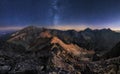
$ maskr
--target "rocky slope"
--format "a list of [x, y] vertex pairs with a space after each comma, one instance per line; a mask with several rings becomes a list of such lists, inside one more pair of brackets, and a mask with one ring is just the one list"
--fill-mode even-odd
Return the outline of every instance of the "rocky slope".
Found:
[[120, 42], [117, 44], [110, 50], [103, 55], [102, 58], [109, 59], [107, 58], [112, 58], [119, 57], [120, 55]]
[[[43, 28], [42, 29], [37, 31], [37, 28], [32, 27], [28, 27], [24, 29], [12, 34], [3, 47], [0, 51], [0, 67], [1, 65], [0, 72], [2, 74], [7, 74], [5, 73], [12, 74], [18, 74], [16, 73], [24, 74], [28, 73], [35, 74], [50, 74], [56, 73], [61, 74], [65, 74], [69, 73], [70, 74], [81, 73], [80, 71], [82, 67], [84, 65], [83, 62], [86, 63], [90, 61], [91, 61], [92, 57], [93, 56], [95, 52], [91, 50], [91, 51], [84, 49], [80, 47], [75, 44], [67, 44], [59, 38], [56, 36], [50, 34], [49, 30], [47, 30]], [[83, 65], [81, 65], [82, 62]]]
[[64, 41], [64, 42], [69, 43], [74, 43], [84, 48], [89, 49], [94, 49], [96, 51], [102, 51], [111, 49], [112, 47], [116, 45], [116, 42], [117, 44], [120, 40], [120, 33], [115, 32], [109, 29], [94, 30], [92, 30], [88, 28], [82, 31], [76, 32], [78, 31], [70, 30], [65, 31], [55, 30], [50, 30], [50, 33], [58, 37]]
[[[110, 58], [106, 60], [92, 61], [93, 57], [95, 53], [91, 46], [98, 45], [97, 48], [99, 45], [100, 40], [98, 43], [94, 43], [95, 41], [99, 39], [103, 41], [105, 38], [105, 43], [106, 45], [110, 43], [107, 43], [115, 40], [115, 44], [116, 43], [118, 39], [119, 42], [119, 38], [117, 39], [113, 39], [119, 37], [119, 34], [120, 33], [114, 33], [113, 31], [109, 30], [102, 30], [102, 32], [98, 30], [94, 30], [94, 31], [90, 29], [86, 29], [85, 31], [77, 32], [73, 30], [66, 31], [54, 30], [43, 28], [39, 28], [32, 26], [29, 27], [27, 27], [21, 30], [6, 36], [7, 38], [6, 37], [3, 44], [2, 42], [2, 46], [0, 50], [0, 74], [108, 74], [112, 73], [115, 74], [119, 74], [120, 69], [119, 65], [120, 63], [119, 59], [120, 60], [119, 56], [117, 56], [114, 58]], [[107, 41], [107, 37], [112, 35], [113, 37], [114, 38], [109, 41], [108, 39]], [[110, 44], [112, 46], [114, 42]], [[97, 36], [100, 34], [102, 36]], [[89, 50], [87, 49], [88, 47], [89, 49]], [[102, 34], [104, 33], [105, 35]], [[90, 43], [91, 45], [88, 44]], [[103, 46], [102, 44], [101, 47]]]

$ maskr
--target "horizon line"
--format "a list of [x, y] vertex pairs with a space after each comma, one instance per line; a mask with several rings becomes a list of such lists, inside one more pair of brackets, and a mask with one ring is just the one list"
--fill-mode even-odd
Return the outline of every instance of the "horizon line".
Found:
[[[53, 29], [62, 30], [74, 30], [79, 31], [84, 30], [88, 28], [92, 29], [93, 30], [97, 30], [106, 29], [110, 29], [114, 31], [120, 31], [120, 29], [112, 28], [106, 27], [102, 27], [96, 28], [98, 27], [94, 27], [90, 26], [92, 27], [88, 26], [82, 26], [84, 25], [77, 26], [79, 25], [75, 26], [76, 25], [72, 26], [74, 25], [64, 25], [60, 26], [56, 25], [58, 26], [36, 26], [34, 27], [43, 28]], [[0, 27], [0, 31], [11, 31], [9, 30], [14, 31], [20, 30], [26, 27], [30, 27], [28, 26], [10, 26], [8, 27]], [[31, 25], [29, 26], [33, 26], [35, 25]]]

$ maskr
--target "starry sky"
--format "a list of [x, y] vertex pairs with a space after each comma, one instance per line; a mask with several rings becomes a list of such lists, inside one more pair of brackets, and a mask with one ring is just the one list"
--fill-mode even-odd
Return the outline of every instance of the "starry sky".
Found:
[[110, 28], [114, 30], [120, 30], [120, 0], [0, 0], [0, 30], [15, 29], [19, 29], [23, 27], [32, 25], [39, 26], [51, 27], [55, 28], [74, 29], [83, 29], [89, 27], [94, 29], [103, 28]]

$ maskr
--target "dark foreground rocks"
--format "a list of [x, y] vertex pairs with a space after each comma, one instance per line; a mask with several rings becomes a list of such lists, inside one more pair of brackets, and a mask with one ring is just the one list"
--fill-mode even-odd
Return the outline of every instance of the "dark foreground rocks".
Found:
[[54, 51], [50, 51], [52, 52], [51, 54], [48, 50], [47, 56], [46, 54], [41, 54], [45, 52], [47, 51], [45, 50], [40, 53], [42, 51], [33, 52], [25, 52], [21, 53], [13, 52], [10, 51], [6, 53], [6, 51], [0, 50], [1, 54], [0, 55], [0, 74], [119, 74], [120, 72], [120, 57], [115, 58], [107, 60], [103, 60], [94, 62], [89, 62], [81, 61], [79, 58], [73, 57], [70, 55], [66, 53], [60, 52], [61, 54], [54, 53]]

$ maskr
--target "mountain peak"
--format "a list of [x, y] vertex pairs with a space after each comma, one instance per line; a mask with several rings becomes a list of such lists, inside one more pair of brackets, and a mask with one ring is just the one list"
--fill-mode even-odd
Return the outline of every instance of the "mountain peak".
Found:
[[100, 29], [103, 31], [113, 31], [109, 28], [103, 28], [105, 29]]
[[83, 31], [92, 31], [92, 29], [88, 28], [87, 28]]
[[34, 26], [27, 26], [29, 27], [25, 27], [24, 29], [31, 30], [32, 29], [36, 29], [38, 27]]

